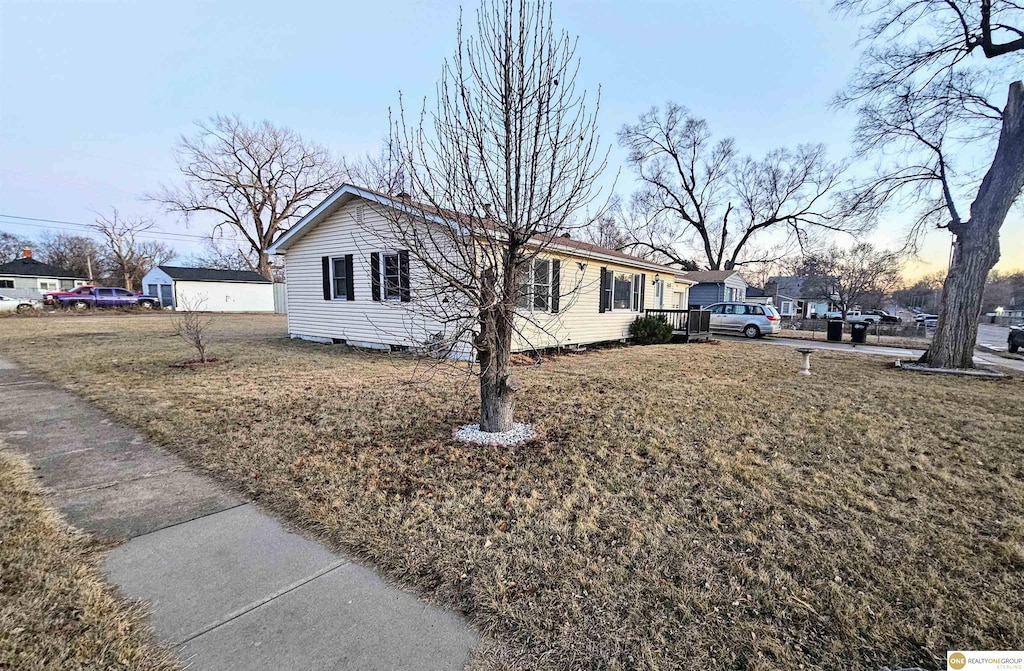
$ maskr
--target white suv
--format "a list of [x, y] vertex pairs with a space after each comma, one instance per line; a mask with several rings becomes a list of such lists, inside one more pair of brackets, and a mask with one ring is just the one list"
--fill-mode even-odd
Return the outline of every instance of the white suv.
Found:
[[751, 303], [724, 302], [711, 305], [706, 308], [710, 313], [710, 327], [712, 331], [741, 333], [749, 338], [755, 338], [770, 334], [777, 334], [781, 332], [781, 317], [779, 313], [773, 306]]

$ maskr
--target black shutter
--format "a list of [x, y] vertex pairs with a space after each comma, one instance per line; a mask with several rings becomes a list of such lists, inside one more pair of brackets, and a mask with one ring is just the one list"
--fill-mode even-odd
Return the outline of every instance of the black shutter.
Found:
[[599, 308], [599, 313], [604, 313], [606, 310], [606, 303], [609, 290], [609, 275], [607, 267], [600, 267], [600, 285]]
[[381, 288], [380, 283], [381, 279], [380, 272], [380, 258], [379, 253], [373, 252], [370, 256], [371, 287], [372, 301], [381, 301]]
[[646, 278], [646, 274], [640, 274], [640, 288], [639, 303], [638, 308], [641, 314], [644, 310], [645, 292]]
[[346, 281], [346, 299], [350, 301], [354, 300], [354, 262], [352, 253], [345, 255]]
[[322, 256], [322, 271], [323, 293], [323, 300], [329, 300], [332, 298], [330, 257], [326, 256]]
[[401, 302], [410, 302], [411, 298], [409, 255], [408, 250], [399, 250], [400, 293]]
[[551, 299], [550, 304], [552, 313], [558, 313], [560, 306], [560, 260], [556, 259], [552, 260], [551, 281]]

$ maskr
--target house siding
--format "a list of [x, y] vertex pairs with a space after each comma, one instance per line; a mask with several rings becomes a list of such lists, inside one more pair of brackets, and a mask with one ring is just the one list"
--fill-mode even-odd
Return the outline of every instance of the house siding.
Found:
[[[431, 316], [434, 306], [423, 302], [437, 299], [423, 295], [417, 289], [428, 285], [427, 271], [414, 257], [410, 259], [410, 281], [412, 301], [408, 303], [373, 301], [371, 297], [370, 256], [371, 252], [397, 249], [385, 236], [368, 231], [388, 231], [388, 223], [375, 207], [355, 199], [342, 206], [292, 244], [285, 252], [288, 330], [292, 336], [324, 341], [342, 340], [356, 345], [419, 347], [434, 333], [444, 332], [444, 326]], [[628, 326], [641, 312], [615, 310], [599, 312], [600, 268], [646, 275], [645, 304], [653, 306], [653, 281], [657, 271], [554, 251], [543, 256], [561, 260], [560, 313], [533, 313], [518, 319], [518, 334], [512, 348], [519, 351], [619, 340], [628, 337]], [[340, 256], [353, 253], [355, 300], [323, 300], [322, 256]], [[675, 292], [682, 292], [685, 298], [689, 284], [675, 282], [663, 272], [660, 277], [665, 281], [665, 305], [670, 308]], [[472, 348], [466, 342], [455, 351], [457, 356], [469, 356]], [[357, 215], [363, 218], [362, 224], [355, 223]]]
[[[430, 334], [444, 331], [443, 325], [425, 314], [431, 310], [416, 302], [430, 299], [418, 294], [418, 288], [426, 283], [426, 269], [414, 259], [410, 259], [411, 302], [372, 301], [370, 254], [374, 252], [394, 251], [398, 247], [382, 235], [369, 234], [371, 230], [387, 231], [388, 223], [374, 207], [357, 200], [344, 205], [294, 243], [285, 253], [287, 315], [288, 331], [291, 336], [326, 341], [343, 341], [356, 345], [382, 348], [391, 345], [414, 347], [421, 346]], [[354, 300], [325, 300], [323, 294], [322, 256], [336, 257], [353, 254], [353, 280]], [[468, 354], [468, 345], [462, 345], [457, 353]], [[363, 223], [358, 225], [355, 218], [360, 209]]]
[[699, 283], [691, 287], [689, 293], [689, 305], [694, 306], [707, 306], [724, 300], [724, 285], [721, 283], [714, 283], [706, 282], [704, 283]]

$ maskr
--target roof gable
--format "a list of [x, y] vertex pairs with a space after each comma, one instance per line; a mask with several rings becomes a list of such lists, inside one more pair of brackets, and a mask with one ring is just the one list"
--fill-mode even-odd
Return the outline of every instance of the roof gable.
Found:
[[0, 275], [36, 277], [47, 277], [71, 279], [87, 279], [68, 270], [44, 263], [29, 257], [22, 257], [0, 265]]
[[254, 271], [225, 270], [204, 268], [197, 268], [170, 266], [161, 265], [157, 267], [174, 280], [188, 281], [235, 282], [271, 283], [272, 282]]

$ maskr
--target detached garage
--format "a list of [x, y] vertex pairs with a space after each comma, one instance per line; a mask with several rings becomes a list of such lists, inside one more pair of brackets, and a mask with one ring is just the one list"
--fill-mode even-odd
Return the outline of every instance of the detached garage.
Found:
[[223, 312], [274, 312], [273, 283], [256, 272], [165, 266], [157, 266], [143, 277], [143, 289], [147, 294], [159, 297], [162, 306], [181, 310], [187, 306], [204, 311]]

